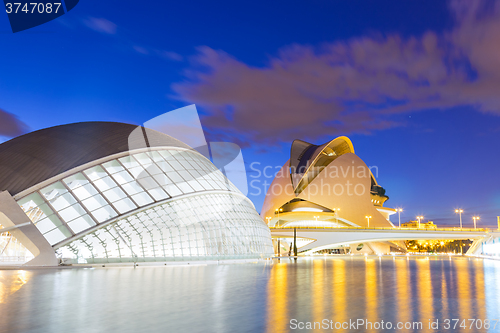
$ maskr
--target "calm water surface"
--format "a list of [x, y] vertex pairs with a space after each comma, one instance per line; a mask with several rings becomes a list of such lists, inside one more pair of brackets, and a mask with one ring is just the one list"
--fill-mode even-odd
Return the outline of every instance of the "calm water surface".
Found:
[[[294, 319], [299, 323], [330, 321], [341, 323], [359, 319], [374, 322], [423, 322], [423, 329], [391, 330], [395, 332], [500, 332], [500, 322], [494, 330], [470, 328], [470, 320], [466, 328], [444, 329], [442, 322], [445, 318], [476, 319], [500, 319], [500, 261], [459, 258], [413, 257], [328, 257], [300, 259], [296, 262], [286, 260], [255, 264], [211, 265], [206, 266], [114, 268], [24, 271], [0, 271], [0, 332], [287, 332], [314, 331], [294, 329], [290, 321]], [[343, 332], [387, 332], [387, 329], [350, 328]], [[428, 328], [429, 319], [439, 319], [441, 327], [435, 331]]]

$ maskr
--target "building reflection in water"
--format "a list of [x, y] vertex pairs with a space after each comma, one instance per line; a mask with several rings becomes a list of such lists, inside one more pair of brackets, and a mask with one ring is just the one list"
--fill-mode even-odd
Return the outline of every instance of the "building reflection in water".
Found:
[[365, 317], [368, 321], [372, 323], [378, 321], [378, 311], [379, 303], [378, 294], [377, 273], [378, 259], [365, 259], [365, 303], [366, 313]]
[[[394, 323], [420, 321], [424, 326], [429, 325], [429, 321], [440, 320], [441, 326], [445, 318], [492, 318], [491, 309], [499, 304], [499, 298], [491, 299], [485, 291], [485, 284], [495, 284], [491, 294], [499, 297], [500, 285], [494, 277], [500, 270], [500, 262], [495, 262], [488, 270], [483, 266], [484, 260], [453, 257], [375, 257], [347, 257], [303, 259], [296, 264], [292, 262], [286, 262], [273, 266], [268, 285], [267, 332], [281, 332], [290, 330], [290, 319], [295, 318], [301, 321], [321, 322], [326, 319], [341, 323], [358, 318], [364, 318], [370, 322], [390, 321]], [[287, 267], [299, 267], [304, 270], [303, 274], [286, 274]], [[495, 309], [496, 316], [500, 316], [500, 310]], [[281, 279], [288, 275], [287, 282]]]
[[[290, 320], [316, 322], [331, 321], [335, 324], [363, 318], [373, 322], [399, 322], [420, 321], [428, 325], [429, 319], [463, 318], [500, 319], [500, 261], [452, 257], [345, 257], [302, 258], [297, 261], [284, 259], [263, 264], [219, 265], [172, 267], [111, 268], [83, 270], [0, 271], [0, 332], [52, 332], [56, 331], [75, 332], [105, 331], [220, 332], [291, 332]], [[344, 332], [354, 331], [349, 329], [340, 330]]]
[[333, 309], [329, 312], [333, 314], [331, 319], [337, 322], [343, 322], [348, 320], [347, 315], [347, 310], [349, 306], [348, 302], [346, 298], [347, 287], [346, 274], [346, 260], [340, 259], [333, 259], [332, 261], [333, 263], [332, 268], [327, 271], [331, 272], [332, 277], [333, 291], [331, 294], [332, 296], [329, 302], [333, 303]]
[[[488, 292], [485, 292], [485, 306], [486, 312], [485, 314], [487, 318], [498, 318], [498, 310], [500, 307], [500, 279], [498, 278], [500, 275], [500, 265], [498, 261], [485, 260], [484, 265], [484, 289]], [[481, 281], [477, 283], [481, 283]]]

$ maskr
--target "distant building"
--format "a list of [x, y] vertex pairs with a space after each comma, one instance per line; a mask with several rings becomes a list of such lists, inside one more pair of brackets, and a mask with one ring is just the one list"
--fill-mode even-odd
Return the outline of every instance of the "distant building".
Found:
[[437, 229], [437, 226], [432, 222], [434, 221], [429, 221], [425, 223], [423, 222], [420, 223], [420, 227], [418, 221], [410, 221], [402, 224], [401, 227], [406, 228], [412, 228], [431, 229]]

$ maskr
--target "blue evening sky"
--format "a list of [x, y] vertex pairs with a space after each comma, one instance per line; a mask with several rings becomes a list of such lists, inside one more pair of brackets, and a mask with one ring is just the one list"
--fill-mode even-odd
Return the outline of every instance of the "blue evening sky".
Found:
[[[12, 35], [6, 14], [0, 16], [1, 75], [0, 80], [0, 109], [15, 116], [32, 130], [78, 121], [116, 121], [141, 124], [167, 111], [196, 103], [207, 137], [212, 141], [231, 141], [241, 145], [250, 181], [258, 173], [249, 169], [252, 162], [260, 162], [260, 167], [282, 165], [288, 159], [291, 141], [295, 138], [321, 144], [340, 135], [350, 136], [357, 154], [370, 166], [378, 166], [378, 183], [387, 189], [389, 207], [404, 207], [403, 221], [422, 215], [438, 224], [458, 224], [455, 208], [464, 208], [464, 225], [472, 225], [472, 214], [481, 215], [480, 225], [496, 226], [496, 216], [500, 214], [500, 183], [498, 149], [500, 134], [500, 104], [496, 97], [500, 74], [499, 51], [491, 45], [500, 45], [495, 29], [499, 21], [494, 11], [461, 4], [457, 1], [250, 1], [96, 1], [82, 0], [71, 12], [47, 24]], [[260, 212], [264, 196], [264, 177], [259, 177], [260, 193], [250, 187], [249, 197]], [[5, 134], [0, 141], [10, 139]]]

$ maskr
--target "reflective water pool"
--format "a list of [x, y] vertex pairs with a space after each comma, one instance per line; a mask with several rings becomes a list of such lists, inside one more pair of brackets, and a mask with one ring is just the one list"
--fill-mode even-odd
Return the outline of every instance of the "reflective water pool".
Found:
[[[432, 257], [348, 257], [303, 258], [295, 262], [288, 259], [274, 262], [197, 266], [78, 269], [23, 271], [0, 271], [0, 332], [265, 332], [312, 331], [316, 322], [316, 331], [329, 331], [336, 326], [346, 332], [386, 332], [390, 322], [392, 331], [413, 332], [484, 332], [485, 319], [490, 321], [490, 331], [500, 331], [500, 323], [493, 329], [496, 319], [500, 319], [500, 261], [465, 258]], [[430, 329], [429, 324], [439, 320], [437, 329]], [[404, 324], [402, 329], [395, 328], [398, 323]], [[408, 322], [413, 327], [404, 329]], [[414, 323], [421, 323], [421, 328]]]

